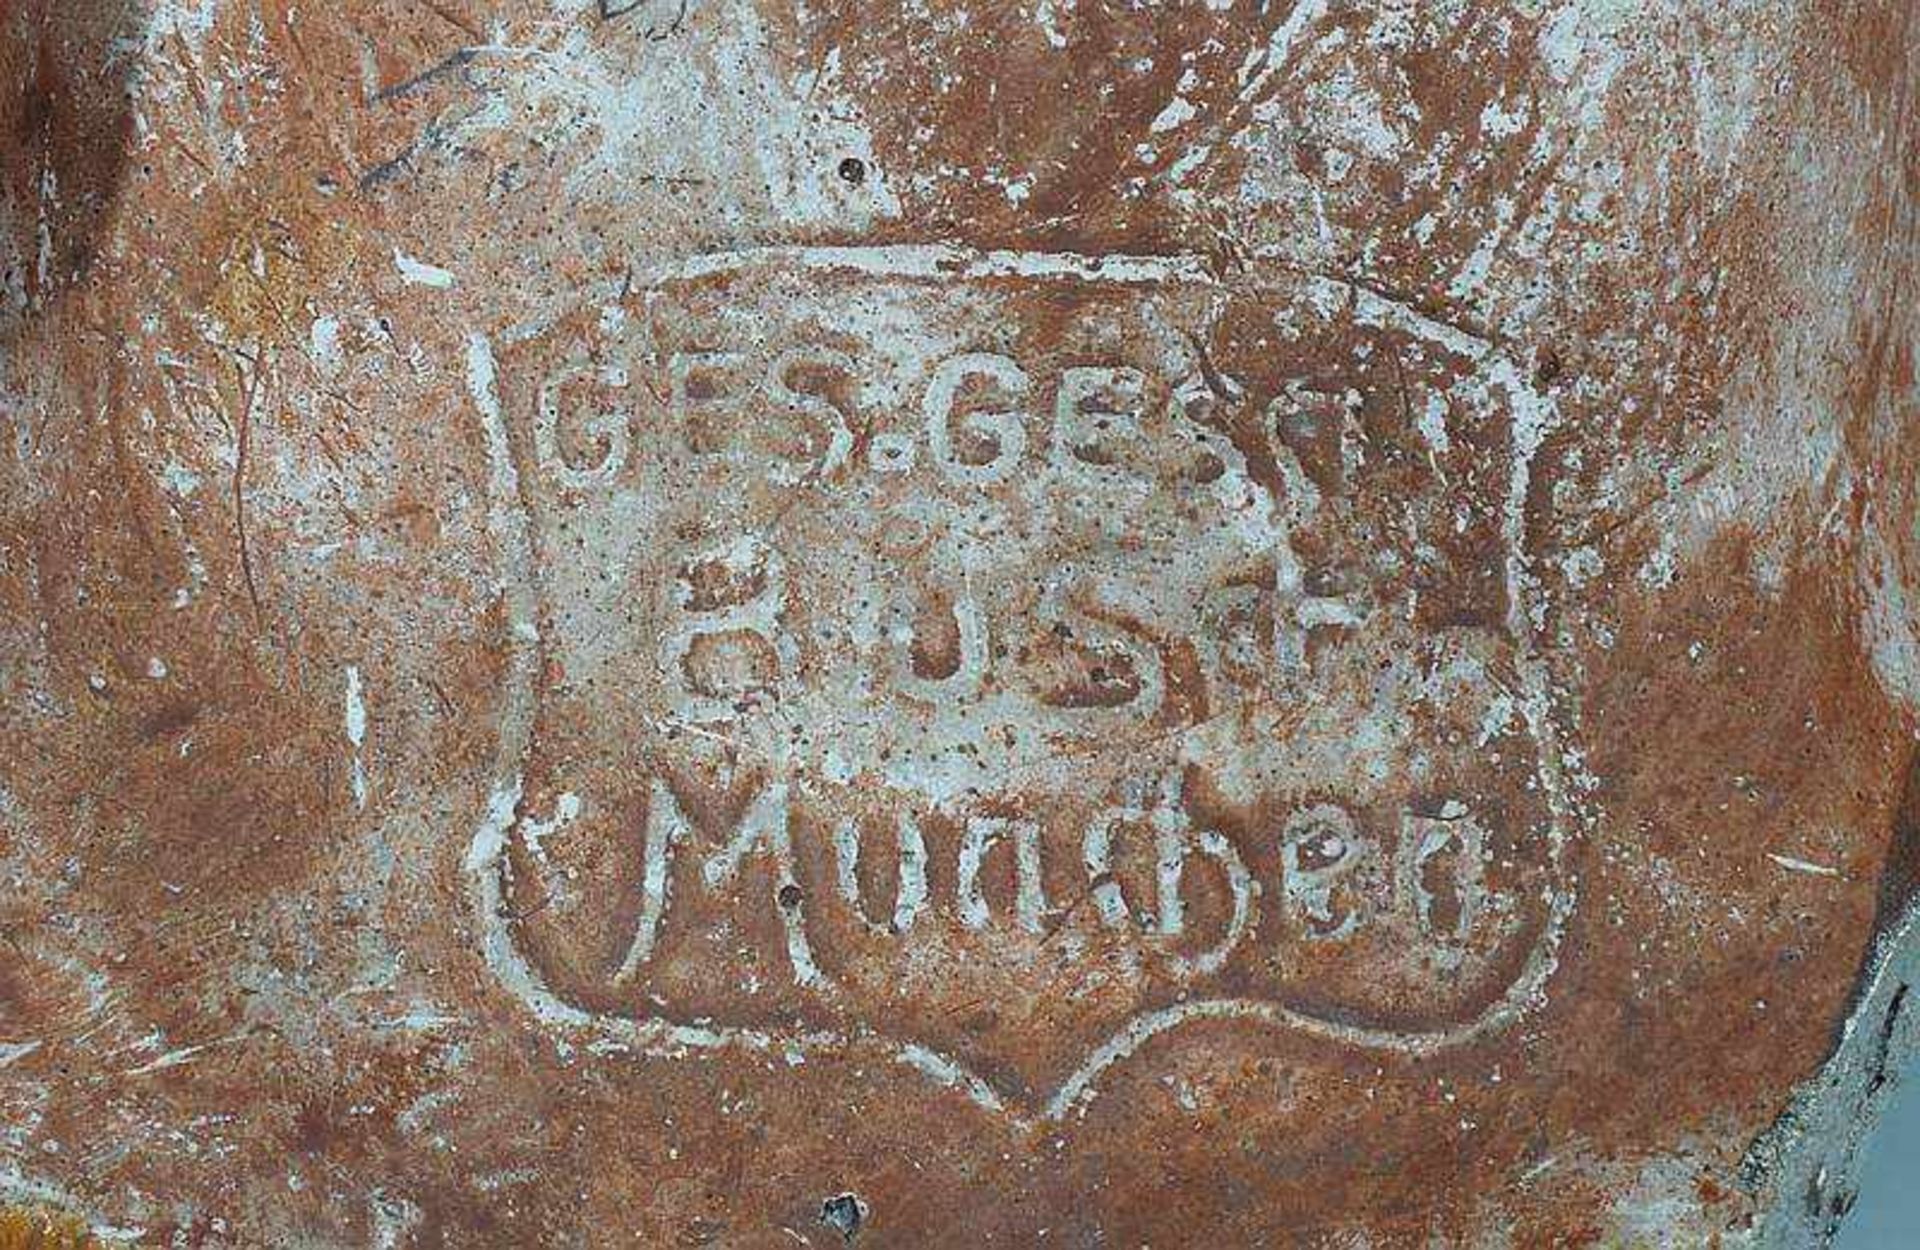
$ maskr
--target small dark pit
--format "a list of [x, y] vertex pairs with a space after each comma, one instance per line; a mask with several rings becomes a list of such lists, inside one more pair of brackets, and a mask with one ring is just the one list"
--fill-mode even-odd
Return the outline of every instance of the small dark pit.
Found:
[[829, 1197], [822, 1204], [819, 1219], [824, 1223], [838, 1231], [847, 1242], [852, 1242], [858, 1236], [867, 1214], [867, 1207], [855, 1194], [848, 1192]]

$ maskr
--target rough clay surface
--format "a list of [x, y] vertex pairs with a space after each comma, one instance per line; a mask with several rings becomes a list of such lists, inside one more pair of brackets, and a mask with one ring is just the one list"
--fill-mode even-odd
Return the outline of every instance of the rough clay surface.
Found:
[[1284, 2], [475, 0], [0, 0], [0, 1200], [77, 1215], [104, 1237], [186, 1246], [1808, 1245], [1845, 1212], [1848, 1152], [1914, 1033], [1912, 903], [1920, 867], [1920, 397], [1915, 380], [1920, 18], [1907, 0], [1303, 0]]

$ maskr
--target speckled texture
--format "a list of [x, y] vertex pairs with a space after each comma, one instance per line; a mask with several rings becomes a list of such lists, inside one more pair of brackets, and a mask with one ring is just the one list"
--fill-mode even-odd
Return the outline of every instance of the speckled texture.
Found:
[[0, 2], [0, 1200], [83, 1218], [100, 1238], [195, 1246], [1805, 1245], [1843, 1213], [1852, 1138], [1914, 1030], [1909, 1004], [1920, 859], [1920, 396], [1915, 380], [1920, 21], [1906, 0], [787, 4], [686, 0]]

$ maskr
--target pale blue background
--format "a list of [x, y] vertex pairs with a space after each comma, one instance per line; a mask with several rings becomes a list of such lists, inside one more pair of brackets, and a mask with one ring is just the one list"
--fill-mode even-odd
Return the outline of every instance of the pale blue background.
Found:
[[1893, 1091], [1887, 1114], [1865, 1146], [1865, 1161], [1860, 1173], [1860, 1198], [1835, 1243], [1836, 1250], [1920, 1250], [1920, 1059], [1911, 1064]]

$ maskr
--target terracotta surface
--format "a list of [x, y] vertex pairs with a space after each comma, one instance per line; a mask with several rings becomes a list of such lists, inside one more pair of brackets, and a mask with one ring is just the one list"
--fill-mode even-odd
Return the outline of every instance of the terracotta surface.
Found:
[[1915, 378], [1920, 19], [1906, 0], [1117, 4], [378, 0], [0, 1], [0, 1199], [16, 1206], [0, 1245], [72, 1235], [179, 1246], [1469, 1246], [1805, 1244], [1845, 1211], [1844, 1153], [1914, 1028], [1904, 990], [1920, 850], [1920, 397]]

